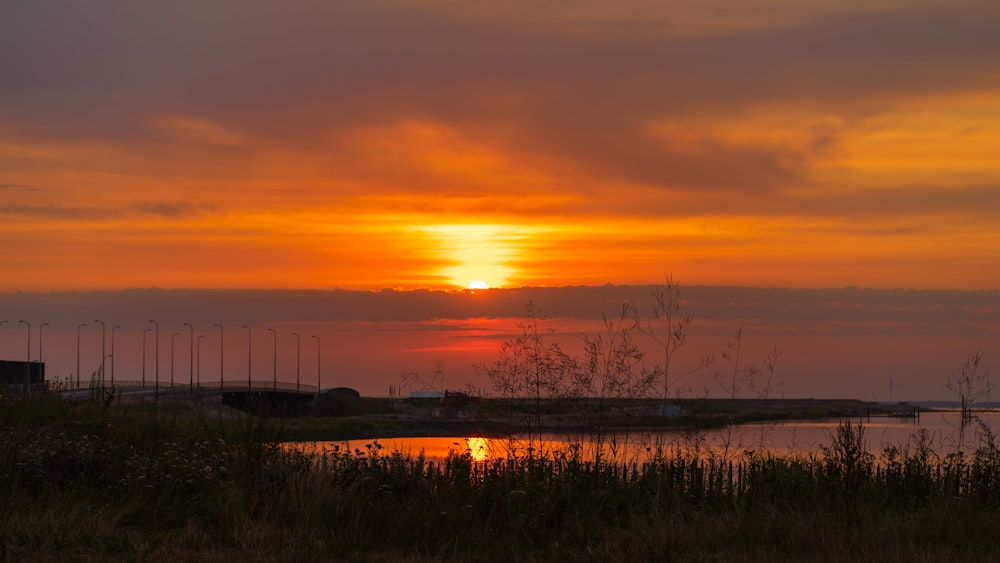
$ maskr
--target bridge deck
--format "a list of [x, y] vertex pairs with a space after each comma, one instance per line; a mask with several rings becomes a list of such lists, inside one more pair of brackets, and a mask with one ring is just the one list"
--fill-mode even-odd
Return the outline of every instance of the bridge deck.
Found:
[[113, 382], [107, 381], [82, 382], [78, 385], [72, 381], [50, 381], [45, 384], [53, 391], [70, 393], [103, 389], [113, 389], [118, 392], [133, 394], [161, 393], [176, 394], [186, 392], [194, 394], [212, 394], [230, 392], [273, 392], [312, 395], [318, 391], [316, 386], [291, 382], [267, 380], [210, 382], [190, 383], [173, 383], [161, 381], [124, 380], [118, 379]]

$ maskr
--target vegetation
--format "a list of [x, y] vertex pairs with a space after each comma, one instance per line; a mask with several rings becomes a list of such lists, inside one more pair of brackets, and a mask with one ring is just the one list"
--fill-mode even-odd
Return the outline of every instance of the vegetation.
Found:
[[[519, 323], [519, 332], [502, 344], [497, 361], [476, 365], [477, 373], [488, 380], [498, 397], [492, 401], [493, 415], [505, 413], [509, 430], [528, 435], [530, 441], [553, 423], [551, 415], [563, 405], [575, 415], [577, 424], [593, 432], [598, 442], [604, 441], [606, 433], [619, 433], [643, 425], [661, 426], [673, 422], [709, 427], [740, 423], [735, 417], [676, 417], [682, 397], [693, 390], [678, 387], [685, 378], [713, 365], [715, 357], [702, 357], [695, 367], [676, 375], [676, 355], [686, 343], [693, 317], [681, 313], [683, 302], [678, 282], [668, 275], [665, 285], [652, 287], [651, 317], [645, 321], [633, 303], [624, 303], [615, 317], [604, 315], [602, 329], [584, 336], [582, 357], [571, 356], [563, 351], [552, 330], [545, 327], [541, 310], [532, 302], [528, 302], [526, 318]], [[762, 368], [746, 362], [742, 355], [743, 333], [739, 328], [721, 356], [728, 364], [726, 371], [715, 373], [716, 382], [732, 402], [739, 400], [742, 392], [751, 392], [757, 398], [766, 399], [783, 383], [775, 376], [775, 366], [781, 354], [776, 348], [765, 355]], [[650, 358], [639, 339], [645, 337], [657, 352]], [[656, 400], [636, 410], [635, 404]]]
[[530, 561], [575, 559], [621, 561], [814, 560], [950, 561], [991, 559], [1000, 545], [1000, 449], [988, 429], [980, 429], [979, 447], [972, 453], [939, 457], [929, 450], [927, 435], [917, 435], [911, 444], [873, 455], [863, 450], [864, 427], [845, 422], [829, 446], [808, 457], [780, 458], [756, 452], [733, 457], [698, 457], [671, 450], [658, 451], [645, 463], [594, 462], [571, 451], [554, 457], [515, 457], [493, 462], [474, 462], [469, 455], [455, 455], [441, 463], [382, 453], [376, 442], [362, 452], [332, 451], [312, 457], [279, 446], [282, 420], [211, 415], [195, 407], [154, 403], [126, 405], [100, 399], [69, 401], [54, 394], [0, 397], [0, 558], [7, 560], [277, 560]]
[[991, 388], [988, 372], [983, 371], [980, 367], [982, 359], [982, 353], [978, 351], [969, 354], [960, 371], [960, 375], [948, 379], [946, 385], [950, 391], [955, 392], [960, 403], [963, 421], [972, 420], [974, 404], [983, 398], [988, 396]]

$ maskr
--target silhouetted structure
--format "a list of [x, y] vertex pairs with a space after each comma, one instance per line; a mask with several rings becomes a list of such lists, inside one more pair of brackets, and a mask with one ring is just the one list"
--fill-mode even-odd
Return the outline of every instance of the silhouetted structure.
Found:
[[19, 390], [24, 391], [26, 384], [32, 386], [44, 384], [44, 363], [35, 361], [31, 362], [0, 360], [0, 384], [8, 390], [13, 391]]

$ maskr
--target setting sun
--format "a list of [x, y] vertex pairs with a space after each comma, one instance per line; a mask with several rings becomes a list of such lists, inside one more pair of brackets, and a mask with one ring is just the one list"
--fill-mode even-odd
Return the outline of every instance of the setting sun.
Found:
[[[513, 263], [523, 258], [523, 246], [537, 233], [537, 229], [506, 225], [461, 224], [457, 225], [437, 225], [422, 227], [422, 231], [430, 235], [429, 245], [438, 253], [445, 264], [437, 274], [455, 287], [464, 287], [470, 289], [487, 289], [491, 287], [503, 287], [517, 273]], [[492, 280], [488, 285], [486, 279]]]

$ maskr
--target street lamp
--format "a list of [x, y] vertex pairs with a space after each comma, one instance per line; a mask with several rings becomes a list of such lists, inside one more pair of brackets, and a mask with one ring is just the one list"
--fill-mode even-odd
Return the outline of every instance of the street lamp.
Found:
[[224, 385], [224, 369], [223, 371], [224, 363], [224, 331], [223, 326], [219, 323], [213, 323], [213, 326], [218, 326], [220, 330], [220, 392], [222, 392]]
[[277, 368], [276, 370], [277, 362], [277, 334], [276, 330], [272, 328], [267, 328], [268, 331], [272, 332], [274, 341], [273, 366], [273, 391], [277, 392], [276, 391], [276, 380]]
[[170, 375], [170, 382], [171, 390], [174, 386], [174, 338], [180, 334], [175, 332], [171, 336], [171, 352]]
[[142, 388], [145, 389], [146, 385], [146, 334], [153, 331], [149, 328], [146, 328], [143, 332], [143, 336], [142, 343], [143, 341], [142, 358]]
[[251, 327], [247, 325], [243, 325], [242, 328], [246, 328], [248, 331], [248, 393], [252, 387], [252, 331]]
[[186, 322], [182, 324], [190, 329], [189, 356], [189, 390], [193, 395], [194, 377], [194, 338], [193, 325]]
[[148, 321], [155, 326], [155, 340], [154, 344], [155, 354], [154, 360], [155, 364], [154, 370], [155, 378], [155, 389], [154, 393], [156, 398], [158, 399], [159, 380], [158, 371], [159, 366], [158, 357], [158, 345], [159, 341], [158, 334], [158, 323], [154, 320]]
[[200, 389], [200, 346], [202, 338], [204, 338], [205, 334], [199, 334], [198, 336], [196, 349], [197, 351], [197, 385]]
[[100, 377], [101, 387], [103, 390], [104, 386], [105, 362], [105, 323], [100, 320], [94, 320], [95, 323], [100, 323], [102, 330], [102, 356]]
[[114, 374], [115, 372], [115, 363], [116, 359], [115, 352], [115, 331], [121, 328], [120, 324], [112, 327], [111, 332], [111, 384], [114, 388], [115, 380]]
[[84, 327], [88, 326], [85, 322], [77, 326], [77, 363], [76, 382], [76, 386], [78, 390], [80, 387], [80, 329]]
[[0, 326], [1, 326], [9, 321], [5, 320], [0, 320]]
[[30, 373], [30, 323], [23, 320], [19, 320], [19, 323], [25, 324], [27, 329], [27, 358], [26, 369], [25, 390], [25, 394], [29, 393]]
[[292, 333], [296, 338], [297, 345], [296, 380], [296, 392], [298, 393], [300, 390], [300, 377], [301, 357], [300, 352], [301, 348], [300, 343], [300, 335], [294, 332]]
[[42, 364], [42, 330], [45, 326], [49, 326], [51, 324], [48, 322], [44, 322], [39, 327], [39, 363]]
[[27, 329], [27, 361], [30, 362], [30, 324], [28, 321], [20, 320], [18, 322], [26, 325]]
[[315, 398], [318, 401], [320, 389], [321, 377], [321, 372], [320, 361], [321, 357], [320, 353], [321, 349], [321, 341], [319, 336], [315, 335], [311, 336], [317, 340], [317, 388]]

